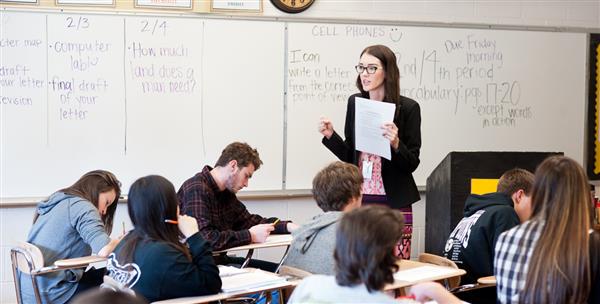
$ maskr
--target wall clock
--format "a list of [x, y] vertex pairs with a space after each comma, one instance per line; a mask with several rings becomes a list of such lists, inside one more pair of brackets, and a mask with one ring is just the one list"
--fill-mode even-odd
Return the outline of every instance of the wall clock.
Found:
[[299, 13], [305, 10], [311, 6], [314, 2], [316, 0], [271, 0], [271, 3], [280, 10], [287, 13]]

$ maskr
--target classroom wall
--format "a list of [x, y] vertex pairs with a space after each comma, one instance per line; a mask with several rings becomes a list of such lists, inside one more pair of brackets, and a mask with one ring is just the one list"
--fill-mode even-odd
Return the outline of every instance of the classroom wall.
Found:
[[[387, 20], [397, 22], [456, 23], [464, 25], [473, 24], [499, 25], [529, 27], [541, 26], [578, 28], [590, 32], [600, 32], [600, 2], [596, 0], [566, 1], [539, 1], [519, 0], [513, 1], [479, 0], [413, 1], [353, 0], [340, 1], [326, 0], [318, 0], [307, 12], [297, 15], [287, 15], [276, 10], [268, 0], [263, 0], [263, 12], [261, 16], [295, 18], [316, 18], [358, 20]], [[10, 264], [9, 249], [15, 241], [25, 240], [30, 224], [34, 208], [30, 206], [18, 207], [0, 207], [0, 303], [16, 303]], [[297, 222], [302, 223], [319, 211], [311, 199], [256, 200], [247, 202], [249, 209], [267, 216], [274, 215], [290, 218]], [[413, 256], [424, 250], [425, 197], [422, 201], [414, 205], [415, 219]], [[120, 223], [125, 220], [129, 229], [130, 227], [125, 205], [120, 205], [115, 223]], [[278, 257], [279, 252], [267, 251], [258, 253], [259, 258], [272, 259]], [[285, 206], [285, 214], [278, 214], [282, 204]]]
[[[492, 0], [452, 0], [430, 1], [382, 0], [318, 0], [306, 11], [300, 14], [286, 14], [274, 7], [269, 0], [262, 0], [263, 9], [261, 13], [250, 13], [238, 14], [229, 12], [218, 14], [298, 18], [313, 18], [390, 21], [472, 24], [476, 24], [528, 26], [573, 27], [600, 30], [600, 2], [596, 0], [547, 0], [543, 1], [521, 0], [504, 1]], [[125, 11], [139, 11], [143, 9], [134, 8], [133, 0], [116, 0], [116, 8], [88, 8], [92, 10], [104, 10], [111, 9]], [[210, 0], [193, 0], [193, 8], [191, 12], [198, 13], [210, 13]], [[56, 7], [55, 0], [39, 0], [39, 7]], [[3, 4], [1, 6], [32, 7], [29, 5]], [[69, 6], [60, 6], [66, 10], [80, 8]], [[146, 11], [158, 11], [155, 9], [146, 9]], [[177, 12], [190, 12], [185, 10], [178, 10]]]

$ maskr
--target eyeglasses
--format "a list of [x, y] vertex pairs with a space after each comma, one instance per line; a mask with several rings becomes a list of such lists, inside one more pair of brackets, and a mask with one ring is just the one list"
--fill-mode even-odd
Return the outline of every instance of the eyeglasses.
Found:
[[372, 65], [364, 66], [360, 65], [356, 65], [355, 68], [358, 74], [361, 74], [366, 70], [368, 74], [374, 74], [379, 68], [378, 66]]

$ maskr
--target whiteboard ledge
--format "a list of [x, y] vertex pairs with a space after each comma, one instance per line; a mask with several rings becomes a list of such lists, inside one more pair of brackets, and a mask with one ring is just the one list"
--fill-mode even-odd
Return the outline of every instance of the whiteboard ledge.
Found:
[[[238, 198], [241, 200], [258, 200], [265, 199], [263, 200], [284, 199], [307, 198], [312, 198], [312, 194], [310, 189], [294, 189], [292, 190], [280, 190], [258, 191], [243, 191], [238, 194]], [[14, 198], [0, 198], [0, 208], [25, 207], [36, 206], [38, 202], [39, 202], [47, 198], [45, 197], [18, 197]], [[422, 193], [426, 190], [426, 186], [418, 186], [418, 190]], [[119, 203], [126, 203], [127, 196], [120, 198]]]

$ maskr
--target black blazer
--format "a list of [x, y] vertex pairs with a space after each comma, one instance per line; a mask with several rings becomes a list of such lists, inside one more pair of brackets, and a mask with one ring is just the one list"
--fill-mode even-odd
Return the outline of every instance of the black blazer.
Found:
[[[420, 128], [421, 122], [420, 108], [417, 102], [401, 95], [400, 107], [394, 118], [394, 122], [398, 128], [400, 142], [398, 151], [394, 151], [390, 145], [392, 161], [382, 158], [382, 178], [385, 191], [391, 207], [396, 209], [408, 206], [421, 199], [412, 174], [420, 163], [421, 132]], [[321, 142], [342, 161], [358, 165], [360, 151], [355, 150], [355, 97], [361, 97], [360, 93], [349, 96], [347, 107], [345, 126], [345, 141], [335, 131], [329, 140], [325, 136]]]

